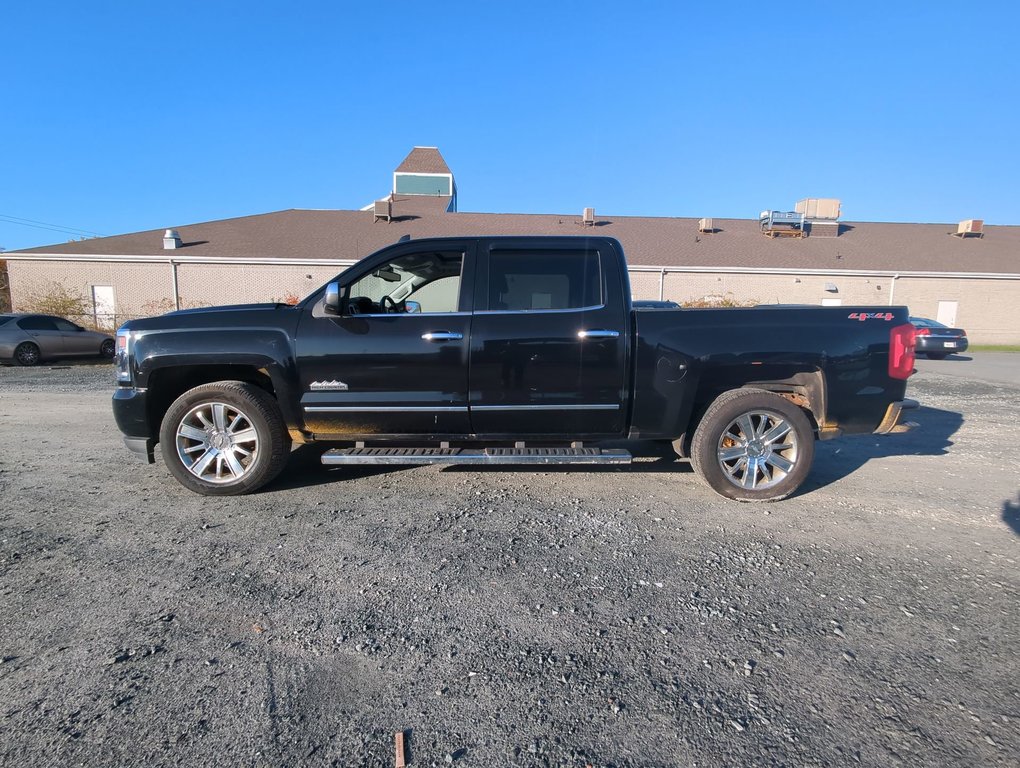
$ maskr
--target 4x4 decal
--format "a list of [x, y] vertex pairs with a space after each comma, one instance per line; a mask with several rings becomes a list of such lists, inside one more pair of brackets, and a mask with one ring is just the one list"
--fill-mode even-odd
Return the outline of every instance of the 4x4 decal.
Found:
[[887, 312], [870, 313], [860, 312], [854, 312], [849, 315], [847, 319], [856, 319], [860, 321], [865, 321], [871, 319], [878, 319], [887, 321], [891, 321], [894, 317], [893, 313]]

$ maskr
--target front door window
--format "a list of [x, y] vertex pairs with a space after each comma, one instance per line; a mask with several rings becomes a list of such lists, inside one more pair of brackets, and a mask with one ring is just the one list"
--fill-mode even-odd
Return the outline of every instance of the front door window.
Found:
[[448, 313], [458, 311], [463, 263], [462, 251], [448, 252], [438, 251], [413, 253], [397, 258], [374, 269], [351, 285], [349, 292], [349, 306], [351, 314], [366, 315], [413, 313]]

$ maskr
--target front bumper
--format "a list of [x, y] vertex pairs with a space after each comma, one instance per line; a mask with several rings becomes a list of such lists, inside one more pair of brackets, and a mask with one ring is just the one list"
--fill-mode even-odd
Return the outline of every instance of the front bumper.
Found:
[[114, 393], [112, 403], [114, 417], [119, 429], [124, 435], [124, 442], [128, 449], [144, 457], [148, 463], [154, 463], [154, 448], [156, 441], [151, 432], [147, 414], [147, 392], [143, 389], [124, 387], [118, 387]]
[[906, 399], [902, 401], [895, 401], [888, 406], [885, 416], [880, 424], [874, 431], [875, 434], [898, 434], [910, 431], [919, 425], [914, 422], [908, 422], [900, 423], [900, 419], [904, 411], [915, 409], [919, 407], [918, 401], [910, 399]]

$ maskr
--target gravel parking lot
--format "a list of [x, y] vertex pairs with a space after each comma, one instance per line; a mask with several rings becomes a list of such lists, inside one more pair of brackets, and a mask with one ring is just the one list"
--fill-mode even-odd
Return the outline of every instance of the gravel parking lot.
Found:
[[1015, 765], [1020, 749], [1020, 667], [1017, 663], [1020, 383], [959, 375], [965, 361], [925, 364], [911, 384], [919, 429], [904, 436], [850, 438], [822, 444], [805, 490], [784, 503], [752, 506], [723, 501], [699, 483], [686, 465], [653, 452], [629, 468], [576, 471], [323, 468], [315, 451], [297, 450], [283, 478], [253, 497], [213, 499], [190, 495], [161, 467], [137, 463], [122, 446], [109, 406], [113, 372], [102, 363], [36, 369], [0, 368], [0, 708], [2, 765], [393, 766], [395, 731], [407, 732], [411, 766], [946, 765]]

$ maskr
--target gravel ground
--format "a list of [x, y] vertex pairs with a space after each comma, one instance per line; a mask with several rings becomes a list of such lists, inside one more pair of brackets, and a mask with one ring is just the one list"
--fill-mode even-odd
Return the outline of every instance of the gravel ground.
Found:
[[393, 766], [395, 731], [407, 731], [411, 766], [944, 765], [1013, 766], [1020, 751], [1017, 541], [1020, 524], [1016, 448], [1020, 437], [1020, 385], [971, 381], [926, 370], [911, 380], [921, 429], [905, 436], [850, 438], [820, 445], [814, 470], [802, 494], [779, 504], [746, 506], [724, 501], [697, 482], [686, 465], [652, 453], [631, 467], [588, 471], [323, 468], [309, 449], [297, 450], [283, 479], [253, 497], [210, 499], [188, 494], [159, 466], [136, 463], [122, 446], [108, 407], [113, 375], [106, 364], [50, 369], [0, 368], [0, 762], [4, 765]]

